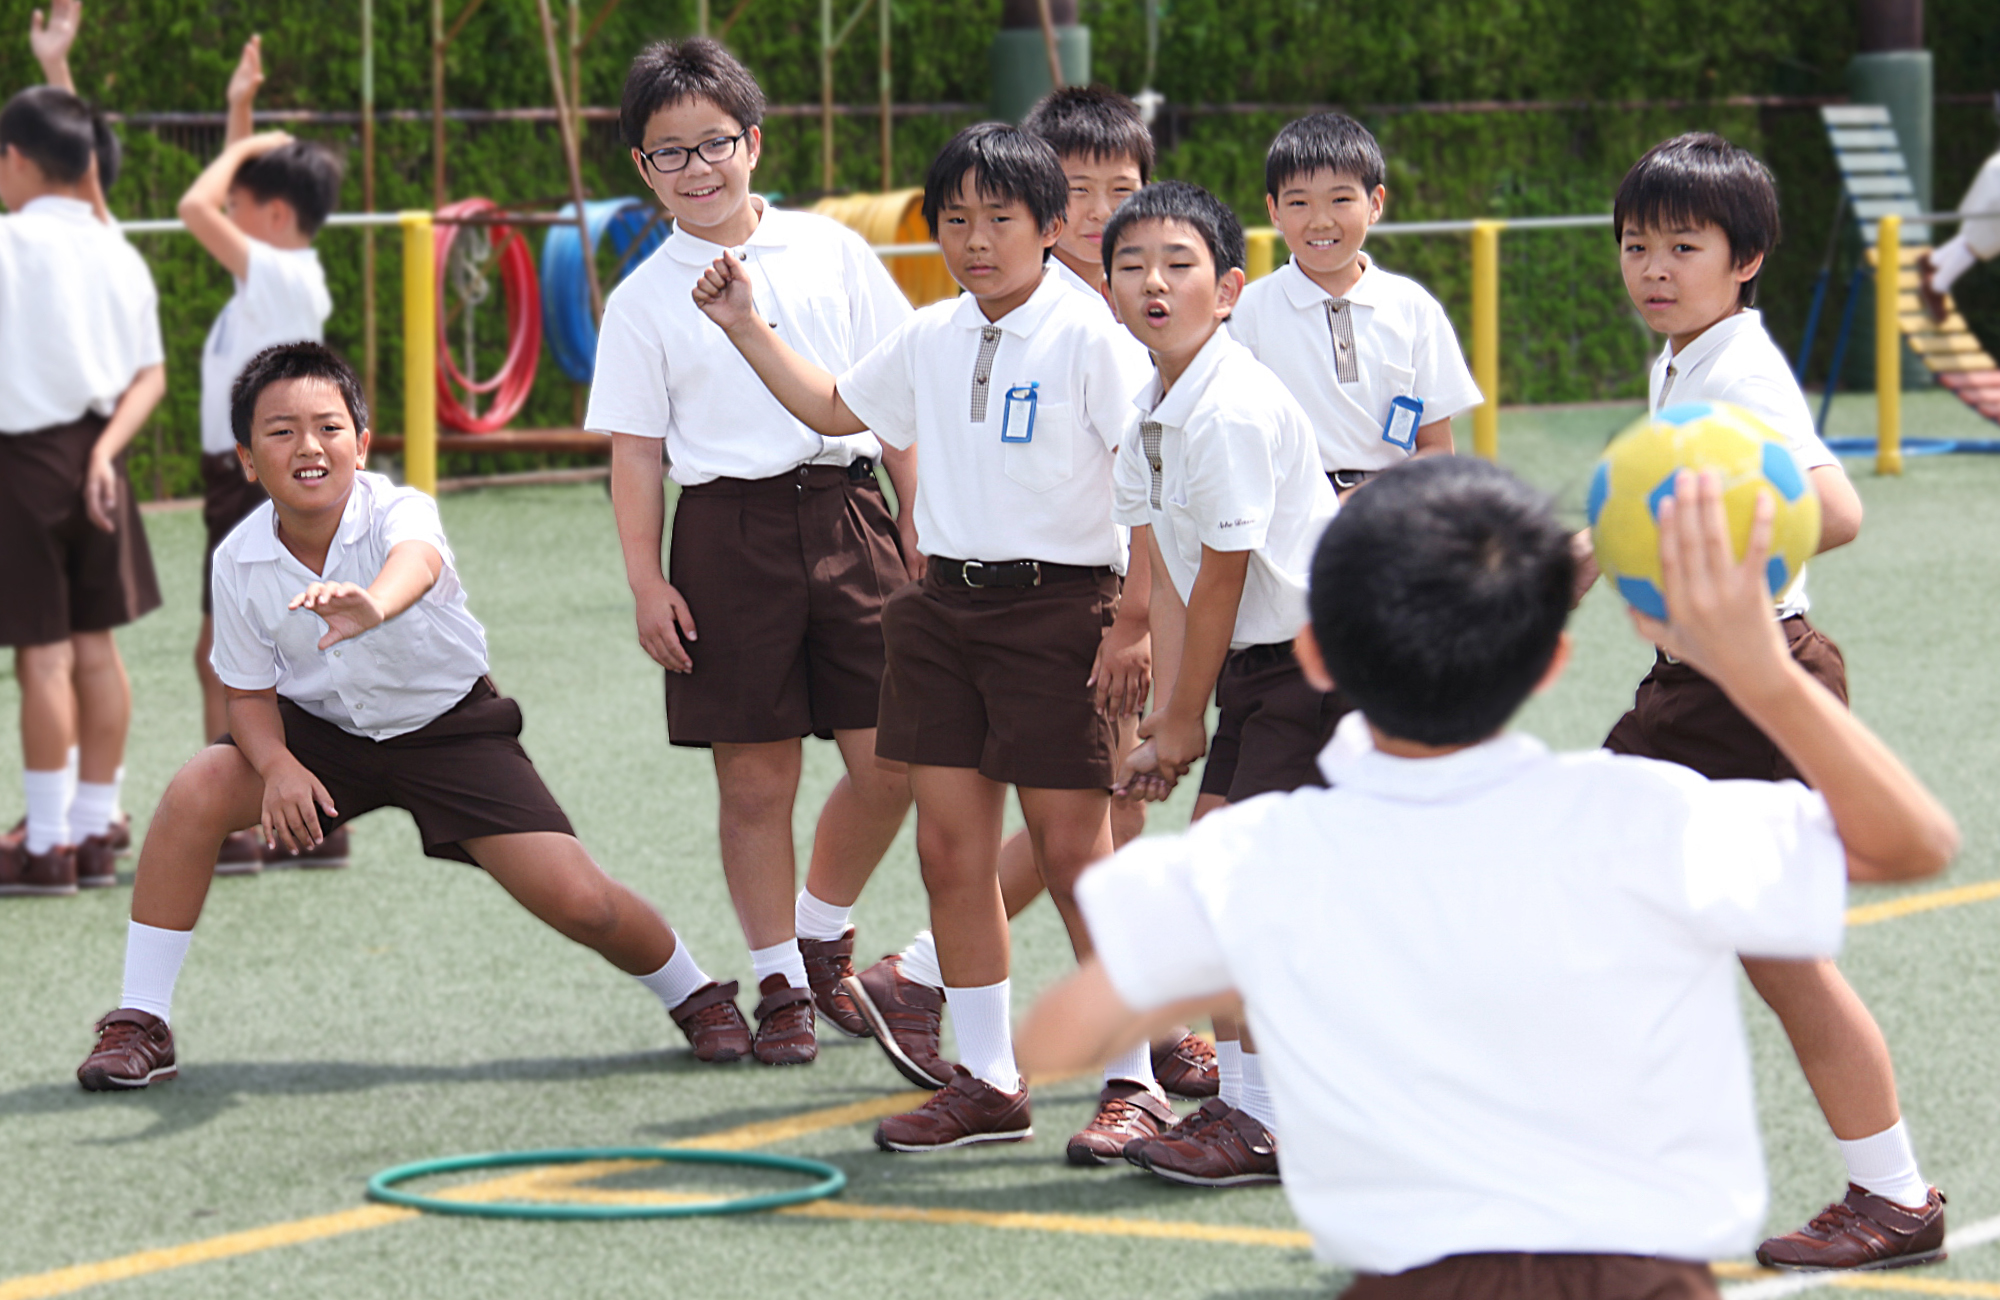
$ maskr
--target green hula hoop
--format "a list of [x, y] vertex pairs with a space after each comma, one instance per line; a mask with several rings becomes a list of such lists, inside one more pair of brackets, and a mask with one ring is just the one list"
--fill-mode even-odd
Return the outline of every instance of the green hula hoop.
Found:
[[[558, 1149], [495, 1153], [441, 1158], [400, 1165], [376, 1174], [367, 1182], [368, 1199], [433, 1213], [479, 1217], [554, 1220], [601, 1220], [688, 1217], [755, 1212], [800, 1204], [836, 1195], [846, 1187], [845, 1172], [821, 1161], [769, 1154], [698, 1149], [645, 1147]], [[805, 1187], [719, 1201], [685, 1204], [575, 1205], [508, 1202], [477, 1202], [426, 1196], [400, 1190], [394, 1184], [421, 1177], [459, 1171], [529, 1165], [567, 1164], [600, 1160], [634, 1160], [717, 1164], [777, 1170], [816, 1177], [819, 1181]]]

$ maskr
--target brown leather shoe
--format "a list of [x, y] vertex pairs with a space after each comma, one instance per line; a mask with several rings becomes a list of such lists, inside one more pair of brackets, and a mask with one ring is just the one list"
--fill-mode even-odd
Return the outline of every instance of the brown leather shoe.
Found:
[[169, 1080], [177, 1076], [173, 1034], [165, 1021], [149, 1013], [122, 1007], [101, 1018], [94, 1026], [99, 1041], [76, 1073], [83, 1090], [96, 1091], [143, 1088], [154, 1082]]
[[900, 970], [900, 954], [886, 956], [858, 976], [850, 976], [842, 982], [876, 1040], [899, 1073], [916, 1086], [934, 1089], [946, 1086], [953, 1079], [955, 1067], [940, 1056], [939, 1045], [944, 998], [941, 992], [903, 976]]
[[1175, 1122], [1175, 1113], [1164, 1098], [1146, 1087], [1126, 1080], [1108, 1082], [1101, 1090], [1098, 1110], [1088, 1125], [1071, 1138], [1066, 1150], [1066, 1158], [1071, 1165], [1092, 1166], [1119, 1160], [1128, 1143], [1149, 1141]]
[[113, 888], [118, 882], [115, 864], [117, 854], [113, 838], [108, 834], [86, 837], [76, 848], [77, 886], [82, 889]]
[[262, 851], [262, 864], [265, 869], [337, 869], [347, 867], [350, 857], [348, 829], [343, 825], [328, 833], [319, 845], [297, 853], [280, 846], [276, 848], [264, 847]]
[[116, 856], [130, 856], [133, 843], [131, 832], [132, 819], [129, 812], [125, 812], [112, 819], [107, 829], [106, 835]]
[[1164, 1047], [1155, 1046], [1152, 1051], [1152, 1065], [1155, 1077], [1165, 1094], [1198, 1101], [1216, 1096], [1219, 1090], [1219, 1074], [1215, 1051], [1209, 1041], [1190, 1031], [1183, 1031], [1178, 1039]]
[[1028, 1089], [1007, 1094], [959, 1066], [955, 1066], [950, 1080], [914, 1111], [885, 1118], [879, 1123], [873, 1139], [884, 1151], [918, 1153], [991, 1142], [1015, 1142], [1033, 1137]]
[[810, 990], [791, 987], [782, 972], [764, 977], [759, 986], [761, 1000], [753, 1011], [758, 1024], [753, 1045], [754, 1058], [766, 1065], [794, 1065], [811, 1063], [817, 1056], [813, 1000]]
[[719, 984], [711, 981], [668, 1012], [670, 1016], [685, 1035], [697, 1060], [705, 1062], [733, 1062], [750, 1054], [752, 1043], [749, 1029], [734, 1001], [739, 988], [736, 980]]
[[69, 896], [78, 893], [76, 850], [73, 846], [57, 846], [41, 854], [29, 853], [24, 838], [0, 844], [0, 897], [23, 896]]
[[218, 876], [245, 876], [259, 874], [263, 870], [265, 849], [258, 829], [250, 829], [231, 833], [225, 839], [218, 853], [214, 873]]
[[1262, 1124], [1240, 1109], [1232, 1108], [1218, 1098], [1211, 1098], [1199, 1109], [1208, 1121], [1198, 1129], [1167, 1136], [1142, 1145], [1138, 1151], [1148, 1170], [1164, 1178], [1190, 1185], [1216, 1187], [1280, 1183], [1275, 1137]]
[[1932, 1263], [1946, 1259], [1944, 1197], [1936, 1188], [1930, 1188], [1923, 1209], [1909, 1209], [1850, 1183], [1845, 1200], [1833, 1203], [1798, 1231], [1764, 1241], [1755, 1254], [1758, 1261], [1768, 1267], [1802, 1271], [1889, 1269]]
[[873, 1036], [868, 1024], [856, 1008], [852, 996], [843, 986], [844, 981], [855, 975], [851, 961], [856, 931], [850, 926], [837, 940], [798, 939], [813, 1000], [821, 1017], [847, 1037], [862, 1038]]
[[1142, 1169], [1147, 1169], [1146, 1148], [1160, 1141], [1190, 1139], [1214, 1122], [1215, 1117], [1205, 1108], [1197, 1108], [1154, 1137], [1135, 1137], [1127, 1142], [1120, 1152], [1126, 1161]]

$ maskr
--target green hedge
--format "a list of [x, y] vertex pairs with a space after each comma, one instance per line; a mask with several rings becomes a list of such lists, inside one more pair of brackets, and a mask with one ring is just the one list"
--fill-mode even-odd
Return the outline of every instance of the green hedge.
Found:
[[[1156, 86], [1172, 103], [1337, 102], [1353, 105], [1489, 99], [1622, 100], [1837, 92], [1854, 39], [1850, 0], [1625, 0], [1447, 0], [1413, 7], [1307, 0], [1164, 0]], [[1621, 173], [1646, 146], [1681, 129], [1712, 128], [1763, 153], [1781, 179], [1788, 232], [1766, 276], [1763, 304], [1781, 343], [1797, 338], [1837, 194], [1837, 178], [1815, 113], [1703, 106], [1674, 111], [1614, 109], [1493, 114], [1364, 113], [1389, 155], [1391, 219], [1603, 211]], [[262, 108], [354, 109], [359, 103], [358, 7], [272, 0], [92, 0], [75, 67], [85, 93], [122, 112], [215, 110], [242, 39], [263, 33], [268, 75]], [[1626, 305], [1604, 231], [1516, 233], [1503, 238], [1503, 393], [1507, 401], [1571, 401], [1634, 395], [1656, 342]], [[194, 492], [199, 346], [229, 290], [226, 276], [182, 236], [143, 237], [161, 291], [171, 395], [133, 455], [141, 491]], [[908, 102], [984, 102], [999, 0], [895, 0], [895, 98]], [[485, 0], [448, 56], [449, 102], [457, 108], [547, 104], [550, 94], [533, 0]], [[552, 124], [452, 124], [447, 136], [450, 192], [519, 202], [567, 192], [557, 133]], [[1261, 154], [1283, 114], [1183, 116], [1165, 143], [1160, 172], [1207, 184], [1262, 225]], [[806, 0], [754, 0], [729, 38], [779, 104], [818, 98], [817, 6]], [[127, 129], [128, 165], [111, 198], [122, 216], [163, 216], [221, 140], [219, 129]], [[2000, 63], [2000, 14], [1988, 0], [1931, 0], [1928, 11], [1940, 93], [1987, 90]], [[692, 29], [693, 0], [626, 0], [605, 23], [582, 62], [585, 100], [615, 105], [628, 57], [643, 41]], [[377, 0], [376, 98], [381, 108], [429, 104], [428, 5], [416, 0]], [[1135, 92], [1145, 69], [1140, 0], [1082, 0], [1101, 81]], [[377, 206], [430, 206], [430, 127], [422, 122], [378, 126]], [[1465, 325], [1467, 262], [1463, 238], [1380, 238], [1382, 262], [1423, 279]], [[818, 120], [779, 117], [768, 122], [760, 187], [795, 196], [820, 188]], [[1937, 201], [1951, 203], [1996, 139], [1985, 108], [1942, 107], [1938, 113]], [[379, 235], [381, 425], [400, 425], [400, 236]], [[336, 304], [329, 340], [358, 359], [361, 349], [360, 233], [334, 229], [319, 239]], [[640, 192], [611, 124], [591, 123], [585, 142], [585, 183], [594, 196]], [[895, 181], [915, 185], [935, 148], [970, 117], [935, 115], [897, 121]], [[836, 121], [840, 185], [873, 190], [881, 180], [875, 119], [860, 117]], [[867, 103], [876, 97], [872, 17], [836, 63], [836, 99]], [[570, 424], [580, 397], [546, 357], [524, 424]], [[2000, 274], [1968, 276], [1961, 295], [1978, 328], [2000, 343]], [[23, 38], [0, 40], [0, 86], [37, 79]], [[350, 155], [343, 208], [359, 207], [358, 130], [314, 128]], [[0, 32], [24, 33], [31, 0], [4, 0]], [[499, 339], [482, 336], [482, 366], [495, 364]]]

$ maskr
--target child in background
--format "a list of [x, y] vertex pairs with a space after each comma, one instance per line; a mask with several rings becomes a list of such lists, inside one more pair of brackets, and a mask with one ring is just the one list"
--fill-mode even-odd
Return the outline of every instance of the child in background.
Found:
[[116, 159], [116, 139], [84, 103], [67, 90], [44, 86], [21, 91], [0, 113], [0, 249], [0, 468], [0, 644], [13, 646], [20, 689], [26, 815], [20, 829], [0, 838], [0, 895], [75, 893], [79, 886], [113, 886], [120, 827], [114, 824], [132, 704], [130, 686], [111, 630], [150, 612], [160, 600], [141, 518], [125, 470], [125, 449], [166, 391], [155, 287], [147, 264], [105, 220], [98, 169]]
[[229, 414], [242, 461], [272, 498], [232, 532], [214, 557], [215, 667], [229, 693], [229, 733], [184, 765], [164, 794], [146, 836], [134, 889], [121, 1002], [97, 1023], [98, 1042], [77, 1072], [86, 1091], [142, 1088], [178, 1073], [170, 1005], [225, 835], [254, 824], [265, 842], [303, 852], [348, 820], [387, 805], [412, 813], [428, 856], [477, 865], [550, 927], [598, 952], [658, 996], [702, 1060], [736, 1060], [751, 1049], [747, 1028], [723, 989], [709, 980], [660, 914], [592, 862], [520, 745], [521, 712], [489, 678], [484, 632], [469, 612], [434, 500], [363, 469], [369, 438], [365, 398], [350, 366], [316, 343], [270, 348], [248, 362], [233, 387]]
[[[227, 87], [227, 131], [224, 149], [203, 171], [180, 200], [179, 213], [191, 234], [232, 277], [235, 292], [211, 326], [202, 354], [200, 419], [206, 541], [201, 592], [202, 619], [194, 659], [202, 689], [204, 740], [210, 742], [227, 730], [226, 693], [209, 660], [214, 638], [210, 580], [214, 552], [236, 525], [267, 498], [263, 488], [247, 479], [229, 427], [229, 393], [235, 379], [250, 358], [277, 344], [320, 340], [332, 306], [324, 272], [311, 242], [338, 199], [342, 167], [328, 148], [275, 132], [252, 136], [254, 99], [263, 79], [260, 36], [247, 41]], [[253, 874], [265, 865], [341, 866], [347, 858], [347, 835], [342, 829], [305, 854], [264, 856], [263, 847], [248, 833], [233, 834], [222, 848], [217, 874]]]
[[[747, 69], [711, 39], [649, 45], [633, 60], [624, 89], [620, 126], [640, 176], [674, 219], [674, 233], [608, 299], [585, 427], [612, 437], [612, 499], [642, 647], [664, 668], [669, 742], [712, 750], [717, 783], [721, 860], [758, 983], [756, 1059], [777, 1066], [816, 1059], [814, 1011], [851, 1037], [870, 1033], [842, 984], [853, 973], [851, 908], [902, 824], [909, 805], [907, 780], [875, 763], [875, 732], [883, 670], [882, 607], [918, 563], [911, 513], [917, 485], [909, 458], [866, 437], [827, 440], [787, 413], [690, 299], [689, 288], [724, 250], [736, 250], [756, 285], [757, 309], [816, 365], [843, 371], [910, 315], [907, 301], [864, 240], [828, 217], [767, 206], [749, 187], [761, 150], [762, 91]], [[806, 734], [835, 741], [847, 769], [820, 811], [805, 888], [797, 886], [793, 820]], [[661, 572], [665, 506], [662, 453], [680, 490], [673, 517], [670, 574]], [[900, 518], [892, 518], [875, 469], [880, 457], [896, 486]]]
[[1285, 382], [1313, 421], [1325, 470], [1342, 494], [1411, 456], [1452, 453], [1451, 419], [1482, 402], [1443, 307], [1416, 282], [1379, 268], [1363, 248], [1369, 228], [1380, 219], [1386, 198], [1385, 166], [1379, 144], [1365, 126], [1340, 113], [1318, 113], [1291, 122], [1275, 137], [1266, 158], [1267, 210], [1290, 250], [1290, 262], [1247, 288], [1231, 320], [1232, 333]]
[[1099, 956], [1038, 1003], [1021, 1029], [1022, 1060], [1034, 1072], [1076, 1069], [1141, 1037], [1151, 1026], [1240, 998], [1266, 1049], [1286, 1150], [1286, 1193], [1322, 1261], [1359, 1270], [1348, 1300], [1474, 1295], [1499, 1300], [1716, 1300], [1707, 1260], [1737, 1256], [1754, 1241], [1769, 1200], [1735, 975], [1739, 952], [1794, 959], [1831, 955], [1842, 941], [1847, 880], [1903, 881], [1937, 873], [1957, 849], [1957, 827], [1916, 778], [1785, 651], [1764, 579], [1773, 511], [1760, 504], [1744, 558], [1735, 559], [1718, 476], [1683, 474], [1660, 519], [1668, 624], [1634, 617], [1640, 634], [1698, 666], [1772, 737], [1815, 785], [1711, 780], [1678, 765], [1593, 752], [1559, 755], [1502, 726], [1528, 696], [1564, 669], [1574, 569], [1569, 538], [1546, 499], [1500, 468], [1471, 458], [1428, 458], [1384, 477], [1345, 505], [1317, 547], [1300, 661], [1323, 688], [1336, 679], [1356, 704], [1320, 761], [1332, 787], [1261, 798], [1209, 817], [1182, 837], [1145, 838], [1087, 875], [1079, 890]]
[[[913, 1152], [1032, 1137], [1028, 1090], [1014, 1064], [1009, 1016], [1008, 929], [997, 867], [1007, 786], [1014, 787], [1052, 898], [1068, 919], [1076, 877], [1111, 850], [1108, 811], [1116, 731], [1090, 687], [1113, 619], [1126, 546], [1112, 520], [1110, 466], [1131, 398], [1146, 378], [1109, 314], [1047, 273], [1045, 262], [1059, 235], [1067, 199], [1060, 161], [1047, 143], [1000, 123], [966, 128], [935, 159], [926, 178], [923, 212], [964, 295], [926, 307], [838, 378], [796, 354], [751, 308], [751, 284], [738, 258], [726, 253], [703, 278], [695, 295], [788, 410], [827, 437], [870, 430], [890, 445], [921, 449], [916, 516], [926, 575], [893, 595], [882, 615], [887, 656], [877, 754], [908, 767], [938, 960], [963, 1062], [923, 1107], [882, 1121], [874, 1137], [885, 1150]], [[1150, 1054], [1143, 1043], [1108, 1067], [1106, 1075], [1151, 1089]]]
[[[1306, 682], [1290, 644], [1306, 618], [1306, 585], [1313, 547], [1338, 507], [1335, 493], [1322, 474], [1311, 424], [1283, 385], [1230, 335], [1225, 323], [1243, 287], [1244, 236], [1234, 213], [1205, 189], [1172, 180], [1142, 189], [1104, 228], [1111, 300], [1122, 322], [1150, 349], [1156, 377], [1140, 394], [1116, 461], [1117, 519], [1132, 527], [1132, 546], [1151, 551], [1161, 702], [1139, 729], [1148, 738], [1126, 763], [1120, 780], [1157, 784], [1160, 798], [1206, 749], [1205, 716], [1211, 693], [1222, 707], [1218, 733], [1232, 738], [1209, 754], [1195, 817], [1259, 794], [1321, 784], [1315, 764], [1343, 710], [1341, 699]], [[1098, 1124], [1071, 1144], [1099, 1160], [1124, 1156], [1168, 1179], [1207, 1187], [1277, 1181], [1275, 1122], [1259, 1087], [1210, 1100], [1170, 1135]], [[1225, 1016], [1217, 1026], [1219, 1044], [1229, 1051], [1236, 1026]]]
[[[1649, 378], [1649, 411], [1686, 403], [1729, 402], [1748, 409], [1785, 438], [1819, 494], [1822, 515], [1821, 552], [1849, 543], [1859, 532], [1863, 506], [1840, 464], [1823, 443], [1787, 360], [1765, 331], [1754, 305], [1759, 274], [1780, 233], [1778, 196], [1770, 172], [1752, 154], [1706, 133], [1683, 135], [1657, 145], [1633, 166], [1616, 193], [1614, 222], [1627, 294], [1649, 325], [1669, 339]], [[1838, 1142], [1851, 1180], [1847, 1196], [1798, 1231], [1764, 1242], [1757, 1255], [1765, 1264], [1806, 1268], [1872, 1267], [1917, 1261], [1943, 1235], [1943, 1197], [1924, 1181], [1900, 1113], [1889, 1049], [1881, 1030], [1828, 955], [1799, 962], [1752, 955], [1742, 960], [1746, 975], [1780, 1019]], [[1725, 688], [1664, 643], [1628, 711], [1604, 742], [1610, 751], [1678, 762], [1713, 779], [1814, 780], [1816, 776]], [[1809, 623], [1805, 579], [1801, 575], [1777, 607], [1775, 625], [1794, 660], [1840, 702], [1848, 698], [1844, 662], [1837, 646]]]

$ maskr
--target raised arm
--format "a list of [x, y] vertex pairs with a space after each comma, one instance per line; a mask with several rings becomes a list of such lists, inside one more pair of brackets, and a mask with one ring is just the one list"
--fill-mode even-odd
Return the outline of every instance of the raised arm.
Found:
[[46, 20], [42, 10], [38, 9], [31, 14], [30, 37], [31, 50], [41, 68], [47, 83], [74, 94], [78, 91], [68, 64], [68, 55], [80, 29], [81, 0], [52, 0]]
[[1719, 476], [1682, 472], [1675, 496], [1660, 507], [1663, 585], [1670, 619], [1664, 624], [1633, 612], [1639, 633], [1716, 681], [1743, 713], [1775, 742], [1825, 800], [1847, 851], [1850, 878], [1859, 881], [1905, 880], [1936, 874], [1956, 855], [1960, 840], [1954, 819], [1892, 751], [1791, 657], [1770, 611], [1771, 595], [1764, 577], [1775, 509], [1767, 497], [1760, 502], [1744, 559], [1734, 560]]
[[325, 651], [341, 641], [355, 637], [406, 612], [434, 586], [443, 570], [443, 557], [432, 543], [415, 539], [399, 542], [390, 549], [376, 578], [367, 586], [341, 582], [314, 582], [292, 599], [287, 609], [308, 611], [321, 617], [329, 625], [317, 648]]
[[236, 173], [244, 162], [289, 143], [293, 137], [280, 130], [241, 139], [228, 146], [201, 172], [179, 201], [178, 212], [190, 232], [237, 279], [248, 276], [251, 239], [225, 214], [229, 191]]
[[225, 147], [249, 138], [253, 133], [253, 117], [255, 97], [264, 79], [261, 58], [261, 37], [254, 34], [244, 45], [238, 64], [231, 77], [226, 90], [227, 116]]
[[783, 341], [755, 308], [747, 272], [732, 254], [726, 253], [704, 273], [692, 291], [695, 303], [722, 329], [774, 396], [800, 421], [824, 436], [842, 436], [866, 432], [866, 426], [846, 405], [838, 393], [834, 376], [805, 360]]

